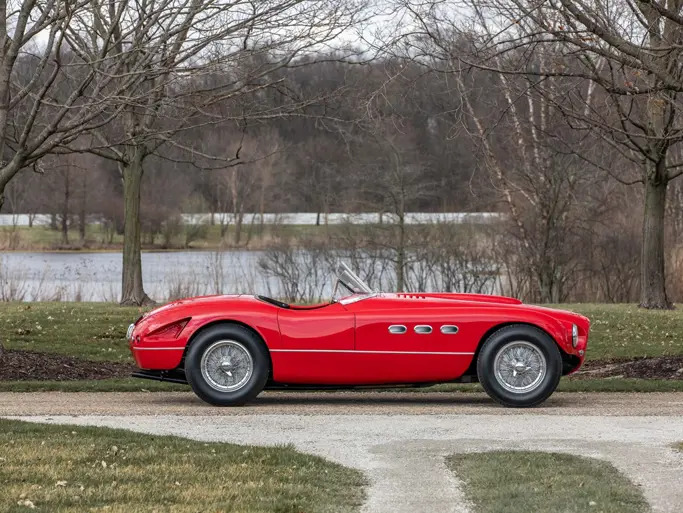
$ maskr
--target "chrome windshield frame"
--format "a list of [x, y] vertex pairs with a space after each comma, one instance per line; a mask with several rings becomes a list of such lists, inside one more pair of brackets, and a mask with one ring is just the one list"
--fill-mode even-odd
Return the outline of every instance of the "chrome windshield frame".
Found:
[[338, 267], [336, 276], [337, 282], [342, 284], [346, 288], [354, 294], [370, 294], [378, 292], [372, 289], [343, 262], [341, 262]]
[[354, 295], [349, 297], [340, 299], [339, 303], [343, 305], [347, 305], [361, 301], [367, 299], [379, 296], [380, 292], [372, 292], [374, 293], [362, 294]]

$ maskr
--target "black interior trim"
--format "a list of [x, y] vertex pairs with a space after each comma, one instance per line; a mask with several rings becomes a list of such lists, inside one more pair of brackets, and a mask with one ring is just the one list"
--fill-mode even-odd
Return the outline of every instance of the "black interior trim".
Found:
[[288, 304], [275, 299], [260, 295], [257, 295], [256, 298], [265, 302], [269, 303], [282, 308], [289, 309], [290, 305]]
[[313, 305], [296, 305], [288, 304], [272, 298], [260, 295], [254, 296], [258, 299], [282, 308], [294, 310], [311, 310], [324, 308], [334, 303], [324, 303]]

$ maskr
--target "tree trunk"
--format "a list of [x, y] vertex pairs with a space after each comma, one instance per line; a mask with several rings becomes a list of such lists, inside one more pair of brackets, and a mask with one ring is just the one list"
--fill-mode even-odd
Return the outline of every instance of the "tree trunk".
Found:
[[144, 291], [142, 278], [141, 259], [141, 237], [140, 214], [141, 183], [143, 171], [143, 153], [138, 149], [132, 149], [132, 157], [127, 163], [122, 165], [122, 170], [124, 190], [124, 230], [123, 253], [122, 290], [121, 305], [143, 305], [153, 303]]
[[667, 184], [665, 161], [663, 160], [657, 164], [656, 169], [648, 173], [645, 182], [645, 202], [643, 224], [643, 236], [641, 260], [641, 294], [640, 307], [651, 309], [671, 309], [672, 305], [667, 296], [665, 282], [665, 263], [664, 226]]
[[68, 167], [65, 174], [64, 191], [64, 199], [62, 207], [61, 232], [62, 230], [62, 243], [65, 245], [69, 245], [68, 232], [69, 206], [70, 194], [70, 179]]
[[62, 215], [61, 226], [62, 238], [62, 242], [65, 246], [69, 244], [68, 233], [68, 214], [64, 214]]
[[399, 241], [397, 255], [396, 271], [397, 281], [397, 292], [403, 292], [405, 284], [405, 234], [405, 218], [402, 211], [399, 215], [398, 225], [399, 233]]
[[239, 246], [241, 239], [241, 234], [243, 218], [243, 212], [235, 212], [235, 221], [234, 244], [235, 246]]
[[81, 199], [79, 213], [79, 232], [80, 244], [85, 246], [86, 236], [87, 210], [87, 173], [82, 173], [81, 194]]

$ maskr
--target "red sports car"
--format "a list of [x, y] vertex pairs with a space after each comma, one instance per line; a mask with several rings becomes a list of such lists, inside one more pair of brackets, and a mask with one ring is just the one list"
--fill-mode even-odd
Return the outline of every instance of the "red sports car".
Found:
[[588, 318], [570, 312], [526, 305], [517, 299], [491, 295], [446, 293], [381, 293], [372, 290], [344, 264], [340, 265], [332, 301], [314, 305], [293, 305], [263, 296], [241, 295], [208, 296], [176, 301], [148, 313], [129, 327], [127, 336], [134, 359], [141, 370], [133, 376], [189, 384], [199, 397], [215, 406], [241, 405], [255, 398], [264, 389], [334, 389], [399, 385], [422, 386], [447, 382], [479, 382], [491, 398], [508, 407], [526, 407], [540, 404], [554, 392], [562, 375], [576, 371], [584, 360], [590, 323]]

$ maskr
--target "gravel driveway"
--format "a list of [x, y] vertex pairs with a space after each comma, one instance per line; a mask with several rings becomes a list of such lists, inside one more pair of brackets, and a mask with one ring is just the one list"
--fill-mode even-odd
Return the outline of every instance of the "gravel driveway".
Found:
[[561, 451], [607, 459], [642, 487], [655, 512], [678, 513], [683, 510], [683, 455], [672, 450], [671, 443], [683, 440], [683, 394], [555, 394], [544, 407], [528, 410], [511, 410], [496, 406], [480, 394], [372, 393], [266, 393], [252, 407], [221, 409], [206, 406], [188, 393], [77, 393], [0, 394], [0, 415], [41, 422], [120, 427], [148, 433], [171, 434], [201, 440], [268, 445], [291, 443], [304, 452], [320, 455], [364, 471], [371, 481], [364, 513], [415, 513], [466, 512], [470, 509], [461, 496], [458, 479], [445, 468], [444, 457], [455, 452], [497, 449], [531, 449]]

